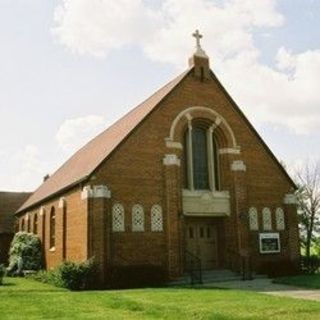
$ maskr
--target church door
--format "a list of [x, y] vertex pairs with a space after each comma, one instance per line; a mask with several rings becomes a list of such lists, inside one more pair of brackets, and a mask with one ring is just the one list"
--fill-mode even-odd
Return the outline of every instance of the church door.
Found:
[[194, 222], [195, 221], [186, 224], [186, 249], [191, 253], [201, 259], [202, 270], [215, 269], [218, 265], [217, 235], [216, 226], [212, 223], [204, 221]]

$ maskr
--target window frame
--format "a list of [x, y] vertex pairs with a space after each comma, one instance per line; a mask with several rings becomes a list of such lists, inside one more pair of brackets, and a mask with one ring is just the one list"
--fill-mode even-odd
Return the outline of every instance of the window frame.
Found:
[[[135, 204], [132, 208], [132, 232], [144, 232], [145, 230], [145, 216], [143, 206], [139, 204]], [[140, 216], [141, 221], [141, 225], [137, 224], [137, 217]]]
[[51, 207], [49, 218], [49, 247], [51, 251], [55, 250], [56, 242], [56, 212], [55, 207]]
[[[220, 168], [218, 146], [217, 140], [214, 131], [215, 125], [213, 124], [210, 125], [205, 119], [197, 119], [192, 121], [190, 120], [184, 134], [184, 165], [185, 172], [184, 187], [192, 191], [220, 191]], [[207, 188], [199, 188], [197, 183], [195, 181], [195, 159], [193, 147], [194, 143], [194, 132], [199, 129], [205, 131], [205, 153], [204, 157], [206, 158], [206, 170]]]

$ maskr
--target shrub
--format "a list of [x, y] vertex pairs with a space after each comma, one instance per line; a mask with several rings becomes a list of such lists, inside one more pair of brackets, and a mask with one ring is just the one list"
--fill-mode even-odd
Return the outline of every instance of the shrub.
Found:
[[258, 272], [262, 274], [266, 274], [270, 277], [279, 277], [295, 275], [299, 274], [300, 270], [299, 269], [299, 261], [294, 261], [286, 259], [280, 259], [282, 260], [264, 262], [263, 264], [258, 271]]
[[302, 272], [309, 274], [312, 274], [319, 273], [320, 267], [320, 260], [319, 256], [311, 255], [310, 257], [306, 257], [306, 256], [301, 257], [301, 268]]
[[53, 271], [39, 270], [39, 271], [33, 274], [26, 275], [26, 277], [43, 283], [50, 284], [57, 286], [57, 284], [59, 281], [57, 279], [57, 275], [55, 271]]
[[4, 265], [2, 264], [0, 264], [0, 285], [4, 284], [3, 283], [3, 277], [4, 277], [6, 273], [6, 269]]
[[57, 287], [61, 287], [66, 288], [72, 290], [83, 290], [87, 289], [92, 288], [93, 280], [95, 273], [95, 266], [92, 259], [87, 261], [79, 263], [71, 262], [65, 262], [63, 263], [53, 270], [47, 271], [42, 270], [36, 273], [29, 276], [28, 277], [41, 282], [51, 284]]
[[93, 260], [89, 260], [81, 263], [69, 262], [65, 262], [58, 267], [55, 271], [57, 274], [56, 282], [57, 281], [56, 285], [73, 290], [82, 290], [90, 288], [92, 284], [95, 272], [95, 266]]
[[42, 264], [41, 243], [39, 237], [31, 233], [23, 232], [19, 232], [15, 234], [15, 235], [11, 243], [9, 254], [9, 262], [8, 273], [19, 273], [23, 270], [39, 270]]

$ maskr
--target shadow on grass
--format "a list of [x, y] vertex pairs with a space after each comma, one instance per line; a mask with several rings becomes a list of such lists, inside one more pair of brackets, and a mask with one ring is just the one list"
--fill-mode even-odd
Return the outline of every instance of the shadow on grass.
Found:
[[3, 282], [1, 286], [0, 284], [0, 289], [1, 287], [12, 286], [16, 286], [16, 284], [14, 283], [8, 282], [4, 282], [4, 284]]

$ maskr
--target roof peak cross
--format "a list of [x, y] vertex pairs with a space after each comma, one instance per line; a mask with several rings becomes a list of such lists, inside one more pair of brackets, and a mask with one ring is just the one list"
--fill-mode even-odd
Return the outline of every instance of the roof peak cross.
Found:
[[202, 48], [200, 42], [200, 41], [203, 37], [202, 33], [201, 35], [198, 29], [196, 29], [196, 30], [192, 35], [196, 40], [196, 50], [195, 55], [207, 58], [207, 56], [205, 52]]
[[203, 35], [201, 35], [198, 29], [192, 34], [193, 38], [194, 36], [196, 40], [196, 46], [197, 50], [201, 49], [200, 40], [202, 37], [203, 39]]

